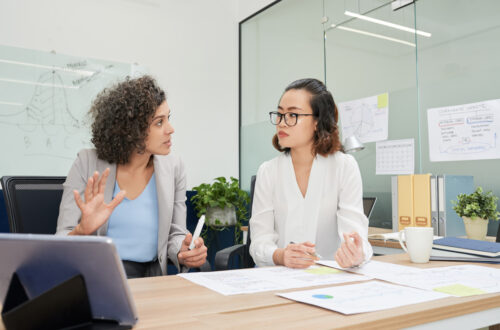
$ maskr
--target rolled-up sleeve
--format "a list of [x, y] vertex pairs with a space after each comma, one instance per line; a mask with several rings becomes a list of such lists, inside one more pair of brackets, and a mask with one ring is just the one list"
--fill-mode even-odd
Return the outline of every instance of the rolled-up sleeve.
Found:
[[270, 162], [265, 162], [258, 169], [253, 199], [252, 216], [250, 220], [251, 236], [250, 253], [257, 266], [270, 266], [274, 265], [273, 258], [273, 253], [279, 247], [277, 246], [279, 235], [275, 230], [274, 219], [273, 192], [273, 176], [271, 172], [272, 167]]
[[363, 211], [362, 193], [362, 183], [361, 176], [357, 162], [352, 156], [346, 154], [346, 157], [341, 175], [341, 181], [338, 202], [337, 217], [339, 238], [343, 242], [343, 233], [357, 232], [362, 238], [364, 257], [364, 262], [369, 261], [373, 254], [373, 250], [371, 245], [368, 241], [368, 220]]

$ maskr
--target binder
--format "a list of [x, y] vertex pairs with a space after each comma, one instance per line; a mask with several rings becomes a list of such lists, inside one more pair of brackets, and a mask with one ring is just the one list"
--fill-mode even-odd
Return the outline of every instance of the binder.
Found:
[[430, 196], [431, 198], [431, 224], [433, 228], [434, 232], [434, 236], [439, 236], [439, 230], [438, 226], [439, 222], [438, 199], [438, 191], [437, 178], [435, 175], [431, 175], [430, 178], [430, 188], [431, 192]]
[[413, 213], [413, 175], [399, 175], [398, 178], [398, 225], [399, 231], [407, 227], [414, 226]]
[[458, 194], [462, 193], [471, 194], [474, 190], [473, 176], [449, 175], [438, 175], [438, 200], [439, 222], [438, 226], [439, 236], [465, 236], [465, 229], [462, 218], [457, 215], [453, 208], [452, 200], [457, 200]]
[[398, 176], [392, 176], [391, 179], [391, 186], [392, 208], [392, 226], [393, 232], [397, 232], [399, 231], [398, 220]]
[[430, 174], [414, 174], [413, 177], [413, 218], [414, 226], [419, 227], [431, 227], [431, 199]]

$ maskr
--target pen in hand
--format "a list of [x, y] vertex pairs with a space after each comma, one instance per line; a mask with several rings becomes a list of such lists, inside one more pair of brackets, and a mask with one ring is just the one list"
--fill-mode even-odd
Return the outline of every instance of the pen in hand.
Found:
[[[319, 254], [315, 252], [313, 253], [305, 252], [309, 255], [313, 257], [318, 259], [322, 259], [321, 255], [319, 255]], [[298, 244], [293, 241], [290, 241], [290, 244]]]

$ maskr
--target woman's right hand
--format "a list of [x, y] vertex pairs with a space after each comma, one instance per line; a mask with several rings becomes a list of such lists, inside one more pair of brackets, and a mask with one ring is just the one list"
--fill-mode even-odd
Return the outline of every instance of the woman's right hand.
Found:
[[126, 192], [123, 190], [118, 193], [112, 201], [108, 205], [104, 201], [104, 194], [106, 182], [110, 171], [108, 167], [99, 179], [99, 172], [96, 171], [93, 176], [89, 178], [84, 193], [85, 202], [83, 201], [78, 191], [74, 190], [73, 192], [76, 203], [82, 213], [80, 222], [70, 234], [71, 235], [89, 235], [93, 233], [106, 222], [116, 206], [124, 199]]
[[292, 268], [307, 268], [313, 265], [319, 258], [315, 256], [315, 244], [309, 242], [299, 243], [301, 244], [290, 243], [285, 249], [277, 249], [273, 255], [274, 263], [282, 265]]

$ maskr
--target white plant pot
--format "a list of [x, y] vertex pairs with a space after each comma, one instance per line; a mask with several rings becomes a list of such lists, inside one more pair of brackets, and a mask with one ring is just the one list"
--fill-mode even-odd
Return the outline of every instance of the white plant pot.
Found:
[[216, 207], [211, 207], [207, 208], [206, 217], [206, 224], [213, 226], [232, 226], [236, 224], [236, 212], [234, 206], [228, 206], [224, 208]]
[[467, 236], [467, 238], [471, 239], [480, 240], [485, 240], [486, 235], [487, 233], [488, 223], [489, 219], [475, 218], [471, 219], [471, 218], [463, 216], [463, 219]]

